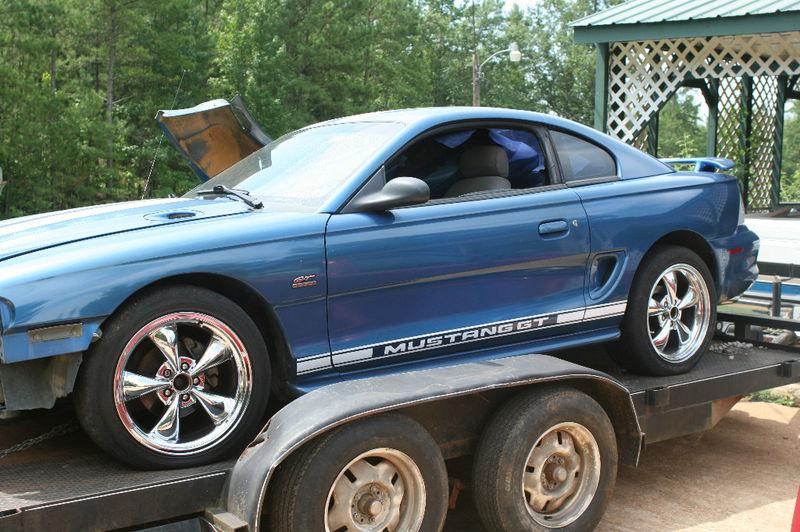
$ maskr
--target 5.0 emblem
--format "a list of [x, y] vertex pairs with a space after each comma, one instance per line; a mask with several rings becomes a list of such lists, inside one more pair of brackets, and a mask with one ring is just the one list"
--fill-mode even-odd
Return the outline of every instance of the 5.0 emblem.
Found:
[[308, 275], [302, 275], [297, 277], [293, 279], [292, 284], [292, 288], [298, 288], [311, 287], [317, 285], [316, 274], [312, 274]]

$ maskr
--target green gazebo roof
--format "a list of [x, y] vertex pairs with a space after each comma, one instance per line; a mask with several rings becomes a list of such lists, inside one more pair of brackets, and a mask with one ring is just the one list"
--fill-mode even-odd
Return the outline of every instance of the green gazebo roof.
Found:
[[588, 16], [571, 23], [576, 41], [586, 43], [631, 41], [649, 39], [670, 39], [674, 38], [783, 32], [800, 30], [800, 1], [794, 0], [631, 0]]

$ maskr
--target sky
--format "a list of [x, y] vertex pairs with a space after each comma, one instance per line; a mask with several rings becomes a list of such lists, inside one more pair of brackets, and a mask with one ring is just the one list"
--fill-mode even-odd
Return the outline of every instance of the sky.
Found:
[[527, 8], [532, 7], [536, 4], [537, 0], [505, 0], [506, 9], [510, 9], [515, 3], [524, 9]]

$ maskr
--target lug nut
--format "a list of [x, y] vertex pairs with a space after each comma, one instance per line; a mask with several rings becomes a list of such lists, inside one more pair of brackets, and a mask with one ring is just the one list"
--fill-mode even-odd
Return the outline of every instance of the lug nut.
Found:
[[181, 400], [185, 402], [188, 401], [189, 401], [190, 397], [189, 394], [184, 394], [181, 396]]
[[195, 386], [200, 384], [200, 379], [198, 377], [194, 377], [193, 379], [193, 383]]
[[184, 361], [181, 365], [181, 369], [185, 371], [189, 369], [189, 364], [185, 362]]
[[172, 390], [170, 389], [165, 389], [164, 391], [164, 395], [168, 397], [172, 395]]
[[163, 372], [163, 376], [167, 378], [170, 378], [172, 375], [172, 371], [168, 369], [165, 369]]

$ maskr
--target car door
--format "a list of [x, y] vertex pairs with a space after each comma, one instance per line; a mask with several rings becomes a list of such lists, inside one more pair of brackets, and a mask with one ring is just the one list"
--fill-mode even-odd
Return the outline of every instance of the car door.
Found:
[[344, 371], [492, 347], [557, 334], [558, 328], [583, 319], [584, 283], [589, 242], [587, 217], [576, 193], [561, 184], [536, 189], [488, 193], [474, 199], [436, 202], [379, 213], [333, 214], [326, 230], [329, 332], [334, 365]]

